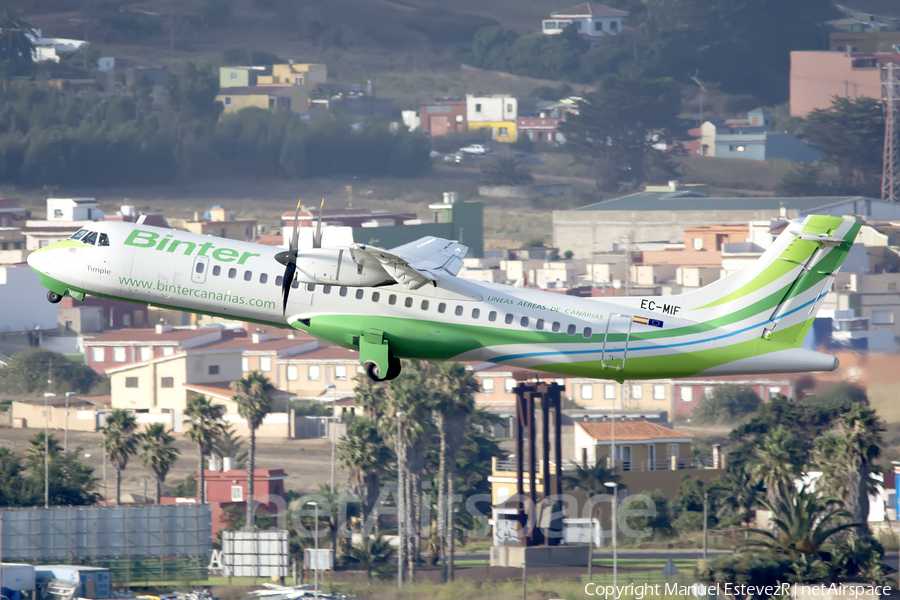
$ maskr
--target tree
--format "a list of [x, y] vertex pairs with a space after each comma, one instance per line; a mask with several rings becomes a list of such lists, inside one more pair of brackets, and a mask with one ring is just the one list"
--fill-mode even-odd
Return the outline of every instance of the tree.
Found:
[[173, 447], [174, 438], [170, 432], [166, 431], [164, 423], [151, 423], [139, 436], [142, 446], [140, 456], [146, 469], [155, 476], [155, 502], [160, 505], [161, 499], [161, 487], [169, 471], [175, 463], [179, 454], [178, 449]]
[[767, 502], [772, 506], [776, 506], [793, 488], [793, 483], [799, 476], [804, 463], [801, 443], [792, 433], [783, 427], [779, 426], [762, 437], [749, 466], [750, 473], [765, 486]]
[[745, 386], [723, 385], [714, 387], [711, 394], [704, 397], [692, 414], [692, 419], [701, 424], [717, 424], [732, 423], [748, 414], [756, 412], [761, 401], [757, 394]]
[[755, 518], [755, 510], [758, 505], [763, 489], [759, 480], [751, 475], [747, 468], [742, 466], [730, 469], [726, 483], [725, 491], [721, 496], [721, 506], [718, 512], [719, 517], [731, 515], [737, 518], [739, 524], [749, 524]]
[[7, 8], [0, 17], [0, 74], [7, 79], [11, 77], [29, 74], [33, 68], [35, 47], [33, 41], [38, 37], [34, 25], [25, 19], [23, 9]]
[[562, 475], [562, 482], [566, 489], [581, 490], [592, 495], [604, 494], [608, 491], [605, 483], [617, 482], [620, 477], [606, 466], [606, 462], [602, 457], [592, 466], [584, 466], [574, 462], [570, 463], [571, 469], [566, 472]]
[[394, 458], [393, 452], [386, 446], [373, 421], [365, 417], [356, 417], [350, 424], [345, 435], [338, 444], [338, 457], [342, 466], [348, 473], [352, 493], [359, 499], [361, 511], [361, 520], [364, 524], [372, 511], [380, 489], [380, 479]]
[[0, 506], [5, 507], [21, 506], [26, 492], [24, 478], [24, 469], [20, 457], [11, 449], [5, 446], [0, 446]]
[[494, 186], [518, 186], [531, 185], [533, 182], [533, 176], [522, 168], [513, 157], [501, 156], [492, 160], [491, 163], [482, 167], [482, 175], [480, 181], [483, 185]]
[[826, 109], [816, 109], [810, 112], [803, 128], [803, 138], [825, 155], [825, 160], [838, 168], [839, 187], [842, 193], [874, 193], [878, 189], [882, 163], [882, 153], [884, 133], [884, 116], [880, 100], [864, 96], [854, 99], [835, 96], [830, 107]]
[[254, 472], [256, 431], [272, 409], [271, 400], [269, 393], [274, 388], [266, 377], [258, 371], [252, 371], [244, 378], [232, 382], [230, 386], [234, 394], [233, 399], [238, 405], [238, 414], [246, 420], [249, 430], [248, 490], [246, 526], [251, 531], [254, 527]]
[[29, 349], [13, 355], [7, 366], [0, 368], [0, 387], [11, 393], [24, 394], [33, 394], [52, 393], [63, 394], [67, 392], [88, 393], [95, 386], [102, 382], [103, 378], [87, 365], [73, 361], [62, 354], [40, 349]]
[[374, 572], [379, 579], [386, 579], [390, 577], [394, 550], [390, 543], [379, 535], [373, 536], [363, 536], [360, 546], [351, 546], [348, 550], [349, 559], [360, 569], [365, 571], [367, 576], [367, 583], [371, 583], [371, 577]]
[[137, 426], [136, 418], [129, 411], [122, 409], [113, 409], [106, 417], [105, 424], [101, 430], [103, 434], [103, 447], [106, 454], [116, 472], [116, 505], [120, 505], [121, 489], [121, 472], [127, 465], [129, 458], [137, 453], [137, 440], [135, 433]]
[[213, 404], [207, 396], [201, 394], [193, 397], [188, 403], [184, 413], [185, 418], [189, 420], [189, 425], [185, 433], [186, 437], [198, 446], [198, 482], [199, 500], [200, 504], [205, 504], [205, 457], [209, 456], [217, 442], [223, 438], [227, 430], [223, 419], [226, 409], [223, 405]]
[[608, 190], [616, 190], [621, 182], [627, 182], [633, 187], [642, 182], [655, 170], [672, 172], [667, 156], [652, 146], [661, 143], [672, 145], [687, 140], [687, 132], [679, 115], [681, 96], [680, 88], [673, 79], [665, 78], [649, 79], [638, 73], [630, 72], [622, 75], [607, 75], [601, 79], [596, 91], [588, 94], [578, 104], [578, 113], [568, 116], [560, 129], [575, 152], [598, 166], [598, 183]]
[[221, 459], [228, 457], [235, 459], [235, 467], [239, 469], [246, 468], [248, 455], [247, 451], [243, 450], [243, 441], [236, 435], [232, 426], [227, 426], [222, 437], [213, 444], [211, 454]]
[[[49, 437], [49, 470], [48, 474], [49, 492], [49, 502], [51, 506], [85, 506], [94, 504], [98, 498], [96, 491], [97, 481], [92, 475], [94, 471], [78, 458], [83, 448], [78, 448], [73, 452], [64, 452], [58, 439], [52, 433]], [[38, 432], [29, 442], [30, 446], [27, 451], [28, 474], [25, 478], [19, 478], [18, 506], [43, 504], [45, 457], [45, 441], [43, 432]]]

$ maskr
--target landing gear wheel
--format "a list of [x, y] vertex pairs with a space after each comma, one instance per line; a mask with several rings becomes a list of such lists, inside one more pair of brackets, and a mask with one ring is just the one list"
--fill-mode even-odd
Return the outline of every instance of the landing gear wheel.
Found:
[[57, 304], [62, 300], [63, 296], [53, 291], [48, 291], [47, 298], [50, 303]]
[[400, 359], [395, 357], [391, 357], [388, 370], [385, 379], [388, 380], [392, 380], [396, 378], [400, 374], [401, 370], [401, 364]]
[[388, 377], [382, 377], [378, 365], [374, 362], [370, 361], [370, 362], [365, 363], [365, 371], [367, 375], [372, 381], [379, 382], [385, 381]]

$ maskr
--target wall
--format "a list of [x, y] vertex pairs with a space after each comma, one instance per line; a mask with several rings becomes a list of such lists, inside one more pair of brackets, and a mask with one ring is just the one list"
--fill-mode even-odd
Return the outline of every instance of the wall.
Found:
[[478, 131], [484, 129], [491, 129], [491, 138], [495, 141], [506, 143], [514, 143], [517, 139], [517, 129], [514, 121], [483, 121], [474, 122], [470, 120], [468, 126], [470, 131]]
[[252, 72], [248, 69], [224, 67], [220, 67], [220, 88], [237, 87], [245, 87], [255, 85], [255, 77], [251, 78]]
[[517, 116], [517, 100], [513, 97], [489, 97], [466, 95], [466, 115], [471, 129], [472, 122], [506, 122], [510, 124], [512, 131], [515, 131], [515, 120]]
[[44, 330], [57, 329], [57, 306], [48, 302], [46, 298], [47, 290], [39, 285], [41, 276], [27, 265], [0, 266], [0, 332], [18, 332], [39, 329]]
[[[715, 157], [724, 158], [762, 161], [766, 159], [765, 141], [765, 135], [720, 135], [716, 137], [715, 146], [716, 146]], [[744, 148], [744, 151], [737, 150], [737, 148]]]
[[[268, 95], [251, 95], [245, 94], [229, 95], [226, 88], [220, 92], [216, 99], [224, 104], [223, 114], [228, 114], [236, 112], [245, 108], [254, 107], [268, 109], [269, 105]], [[227, 104], [226, 98], [230, 98], [231, 104]]]
[[812, 162], [822, 160], [823, 154], [809, 145], [805, 142], [793, 136], [783, 133], [766, 133], [766, 138], [765, 159], [782, 159], [797, 162]]
[[845, 56], [844, 52], [816, 51], [792, 51], [791, 56], [790, 89], [790, 115], [797, 117], [805, 117], [813, 109], [830, 108], [833, 96], [848, 97], [854, 99], [864, 96], [881, 99], [881, 76], [878, 68], [852, 68], [853, 58]]
[[[24, 420], [23, 424], [25, 428], [39, 429], [43, 428], [46, 422], [44, 405], [40, 403], [13, 402], [11, 408], [13, 424], [20, 419]], [[68, 408], [68, 430], [73, 431], [95, 431], [97, 424], [97, 409], [93, 407], [72, 407]], [[66, 408], [50, 406], [49, 410], [50, 414], [49, 427], [55, 430], [64, 430], [66, 426]], [[56, 436], [61, 438], [61, 434]]]

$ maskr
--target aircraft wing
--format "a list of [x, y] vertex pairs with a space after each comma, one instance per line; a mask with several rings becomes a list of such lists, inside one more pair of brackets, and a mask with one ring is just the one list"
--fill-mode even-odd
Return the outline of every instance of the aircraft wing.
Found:
[[457, 242], [430, 236], [388, 250], [362, 244], [353, 244], [350, 248], [351, 255], [357, 264], [361, 265], [366, 261], [376, 261], [392, 277], [399, 283], [409, 289], [417, 289], [446, 275], [456, 276], [463, 264], [462, 260], [468, 251], [467, 247]]

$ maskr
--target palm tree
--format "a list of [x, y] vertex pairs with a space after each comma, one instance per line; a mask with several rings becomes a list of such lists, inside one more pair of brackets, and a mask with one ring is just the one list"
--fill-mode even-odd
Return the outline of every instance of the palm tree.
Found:
[[7, 8], [0, 17], [0, 68], [7, 77], [27, 74], [31, 69], [34, 63], [34, 48], [33, 39], [37, 37], [34, 25], [24, 18], [24, 12], [20, 9]]
[[177, 460], [179, 453], [178, 449], [173, 447], [174, 437], [167, 430], [164, 423], [152, 423], [138, 436], [143, 445], [140, 455], [145, 468], [155, 476], [155, 504], [161, 504], [161, 486], [170, 470]]
[[607, 494], [606, 483], [618, 482], [619, 476], [606, 466], [606, 460], [602, 457], [592, 466], [584, 466], [574, 462], [570, 463], [571, 469], [562, 475], [562, 482], [566, 489], [580, 490], [592, 495]]
[[[45, 449], [45, 432], [37, 432], [29, 441], [30, 446], [27, 451], [28, 456], [28, 460], [34, 464], [38, 464], [43, 465]], [[49, 457], [51, 460], [62, 452], [62, 445], [54, 434], [49, 434]]]
[[136, 419], [132, 413], [123, 409], [113, 409], [107, 416], [102, 430], [103, 436], [103, 447], [106, 454], [116, 472], [116, 505], [120, 505], [121, 489], [121, 472], [127, 465], [129, 458], [137, 453], [137, 440], [135, 434], [137, 427]]
[[374, 423], [366, 417], [357, 417], [353, 421], [338, 446], [338, 457], [343, 467], [348, 472], [352, 493], [359, 499], [361, 511], [361, 519], [364, 525], [374, 507], [380, 488], [380, 479], [394, 458], [393, 454], [379, 434]]
[[737, 515], [742, 523], [750, 523], [755, 516], [755, 508], [757, 507], [762, 490], [762, 484], [755, 478], [742, 466], [731, 471], [726, 481], [726, 489], [721, 498], [723, 504], [719, 511], [719, 516], [730, 515]]
[[365, 571], [367, 576], [367, 583], [371, 584], [371, 576], [373, 572], [380, 578], [385, 578], [389, 576], [391, 560], [395, 551], [390, 543], [382, 538], [380, 534], [375, 536], [364, 536], [359, 546], [351, 546], [348, 550], [348, 556], [360, 569]]
[[533, 182], [533, 176], [528, 172], [521, 169], [520, 166], [513, 157], [500, 156], [482, 168], [482, 176], [480, 181], [483, 185], [494, 186], [516, 186], [531, 185]]
[[750, 528], [749, 531], [760, 537], [750, 537], [744, 544], [749, 548], [762, 548], [774, 554], [785, 556], [791, 561], [797, 576], [801, 582], [815, 581], [827, 576], [827, 569], [823, 568], [823, 561], [828, 559], [833, 549], [832, 538], [841, 531], [856, 527], [858, 523], [844, 522], [852, 516], [839, 501], [819, 497], [816, 492], [804, 486], [797, 490], [793, 485], [785, 488], [783, 497], [773, 504], [765, 500], [761, 503], [772, 512], [773, 531]]
[[[433, 410], [437, 418], [440, 435], [440, 448], [438, 486], [438, 506], [437, 533], [442, 547], [441, 554], [444, 558], [442, 577], [451, 581], [454, 577], [455, 534], [453, 535], [454, 514], [452, 500], [455, 494], [456, 458], [465, 433], [467, 418], [475, 407], [474, 395], [481, 387], [473, 375], [462, 363], [453, 362], [439, 364], [433, 383], [435, 387]], [[450, 532], [448, 552], [443, 547], [449, 525]]]
[[223, 419], [226, 408], [222, 405], [213, 405], [210, 399], [206, 396], [201, 394], [196, 396], [189, 401], [183, 415], [190, 421], [189, 426], [185, 433], [186, 437], [198, 446], [199, 463], [198, 468], [198, 495], [200, 504], [205, 504], [205, 467], [204, 460], [212, 451], [215, 444], [225, 436], [226, 428]]
[[213, 444], [211, 455], [215, 455], [221, 459], [228, 457], [234, 458], [235, 462], [235, 467], [239, 469], [246, 468], [248, 455], [247, 451], [243, 449], [243, 442], [237, 435], [232, 426], [226, 426], [222, 437]]
[[248, 530], [254, 530], [254, 476], [255, 446], [256, 440], [255, 433], [265, 418], [272, 410], [272, 401], [269, 395], [270, 390], [274, 389], [267, 377], [257, 371], [253, 371], [246, 377], [232, 382], [230, 386], [234, 394], [233, 400], [238, 404], [238, 414], [246, 420], [249, 430], [248, 494], [246, 526]]
[[771, 506], [776, 506], [782, 498], [786, 497], [788, 490], [793, 487], [793, 483], [800, 475], [803, 464], [802, 449], [802, 442], [793, 432], [780, 425], [765, 434], [756, 448], [754, 456], [750, 459], [749, 470], [750, 474], [765, 486], [767, 503]]

